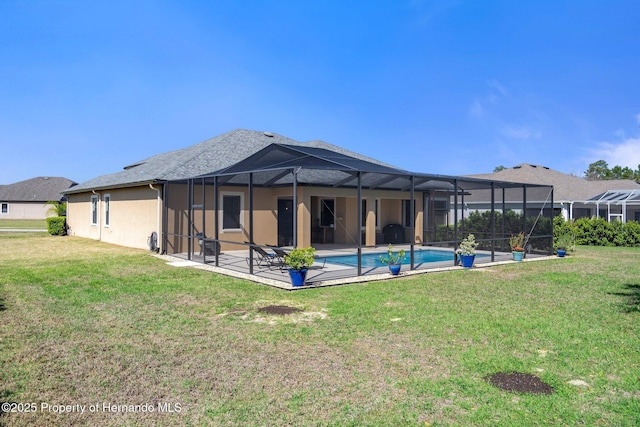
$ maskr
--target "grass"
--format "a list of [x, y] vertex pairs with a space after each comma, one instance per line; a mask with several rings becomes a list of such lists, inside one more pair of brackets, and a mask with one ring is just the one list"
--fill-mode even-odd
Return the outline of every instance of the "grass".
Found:
[[[171, 267], [147, 253], [78, 238], [8, 234], [0, 238], [0, 401], [36, 402], [37, 412], [0, 415], [0, 425], [265, 425], [379, 426], [592, 425], [631, 426], [640, 424], [640, 268], [638, 248], [580, 248], [575, 255], [562, 259], [425, 275], [383, 282], [287, 292], [194, 269]], [[484, 378], [502, 370], [533, 373], [556, 389], [553, 395], [512, 394], [493, 387]], [[257, 310], [269, 304], [295, 306], [303, 311], [287, 316], [269, 316]], [[85, 413], [56, 413], [41, 410], [41, 404], [86, 405]], [[106, 412], [102, 405], [153, 405], [155, 412], [121, 412]], [[589, 384], [581, 388], [568, 382], [578, 379]], [[90, 405], [97, 403], [99, 409], [89, 414]]]
[[42, 219], [0, 219], [0, 230], [4, 228], [15, 229], [34, 229], [47, 230], [47, 225], [46, 220]]

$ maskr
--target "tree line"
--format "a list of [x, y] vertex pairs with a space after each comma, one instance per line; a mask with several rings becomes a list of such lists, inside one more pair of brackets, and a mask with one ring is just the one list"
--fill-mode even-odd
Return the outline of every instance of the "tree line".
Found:
[[640, 182], [640, 164], [636, 170], [634, 170], [628, 167], [614, 166], [613, 168], [609, 168], [608, 163], [602, 159], [590, 164], [588, 168], [584, 173], [585, 179], [590, 181], [605, 180], [613, 180], [624, 179], [635, 180], [636, 182]]

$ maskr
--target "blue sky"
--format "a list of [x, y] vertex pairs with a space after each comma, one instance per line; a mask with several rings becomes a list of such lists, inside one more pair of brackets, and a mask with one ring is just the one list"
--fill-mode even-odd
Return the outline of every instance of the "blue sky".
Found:
[[595, 0], [565, 1], [399, 1], [228, 1], [180, 0], [169, 1], [1, 0], [0, 9], [0, 185], [42, 175], [63, 176], [81, 182], [161, 152], [182, 148], [236, 128], [271, 131], [302, 141], [321, 139], [412, 171], [453, 175], [491, 172], [497, 165], [541, 164], [566, 173], [582, 174], [596, 159], [636, 169], [640, 163], [640, 1]]

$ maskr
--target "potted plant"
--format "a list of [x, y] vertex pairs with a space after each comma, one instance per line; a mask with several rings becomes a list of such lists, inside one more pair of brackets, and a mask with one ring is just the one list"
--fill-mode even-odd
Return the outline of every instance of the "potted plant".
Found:
[[400, 271], [402, 262], [405, 257], [405, 253], [404, 249], [400, 249], [397, 253], [394, 254], [392, 244], [389, 244], [387, 254], [386, 256], [380, 256], [380, 261], [384, 264], [388, 264], [389, 269], [392, 275], [398, 275]]
[[524, 243], [525, 237], [523, 232], [521, 232], [515, 236], [511, 236], [509, 243], [511, 248], [514, 261], [522, 261], [525, 252]]
[[476, 247], [480, 244], [475, 241], [475, 237], [473, 234], [469, 234], [466, 238], [463, 239], [459, 247], [456, 252], [464, 268], [471, 268], [474, 262], [476, 251]]
[[555, 247], [559, 258], [560, 257], [565, 257], [567, 250], [573, 249], [574, 245], [574, 241], [573, 236], [567, 233], [562, 234], [558, 235], [556, 240]]
[[303, 286], [305, 282], [307, 272], [309, 267], [313, 264], [315, 260], [314, 256], [315, 252], [315, 248], [311, 247], [306, 248], [296, 248], [291, 251], [284, 257], [284, 261], [289, 273], [291, 280], [293, 286]]

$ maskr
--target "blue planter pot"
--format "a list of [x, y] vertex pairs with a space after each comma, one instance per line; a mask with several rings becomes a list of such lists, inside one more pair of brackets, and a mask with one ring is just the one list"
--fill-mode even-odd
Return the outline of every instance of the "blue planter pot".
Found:
[[475, 257], [475, 255], [460, 255], [460, 259], [463, 267], [466, 268], [471, 268], [473, 265]]
[[558, 249], [557, 251], [558, 257], [564, 257], [566, 254], [566, 250], [564, 249]]
[[292, 285], [295, 287], [303, 286], [305, 282], [306, 276], [308, 269], [296, 270], [289, 269], [288, 271], [289, 273]]
[[522, 261], [524, 256], [524, 252], [522, 251], [512, 251], [513, 259], [515, 261]]
[[390, 271], [392, 275], [398, 275], [401, 269], [401, 264], [389, 264], [388, 266]]

